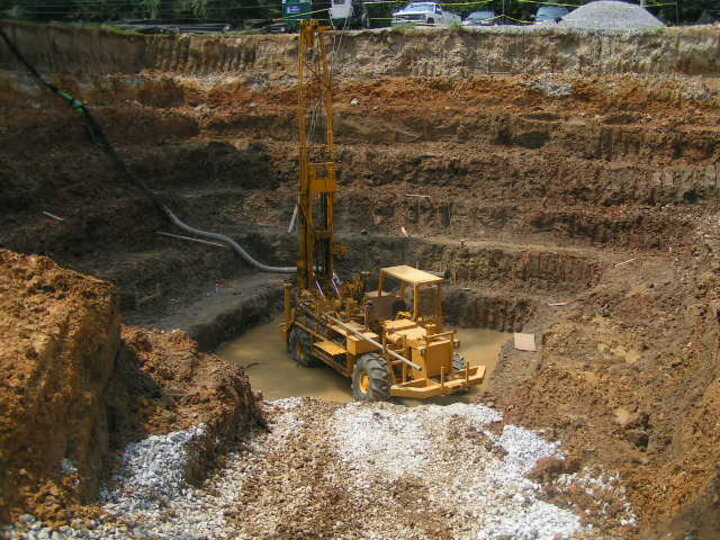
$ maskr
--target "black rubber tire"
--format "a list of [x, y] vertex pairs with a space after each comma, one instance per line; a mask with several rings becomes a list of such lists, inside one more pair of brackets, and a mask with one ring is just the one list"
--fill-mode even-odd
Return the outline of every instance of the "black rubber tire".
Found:
[[293, 360], [301, 366], [310, 368], [316, 367], [321, 363], [316, 358], [312, 356], [312, 340], [309, 333], [297, 327], [293, 327], [290, 332], [289, 343], [290, 354]]
[[428, 18], [426, 21], [427, 24], [434, 24], [434, 22], [435, 22], [433, 18]]
[[453, 356], [453, 368], [455, 371], [464, 370], [466, 365], [466, 362], [465, 357], [458, 353], [454, 353]]
[[[352, 380], [352, 388], [354, 397], [356, 401], [367, 402], [386, 401], [390, 401], [390, 394], [391, 380], [387, 362], [383, 357], [376, 353], [365, 353], [358, 358], [354, 368]], [[365, 377], [366, 374], [367, 388], [363, 388], [361, 382]]]

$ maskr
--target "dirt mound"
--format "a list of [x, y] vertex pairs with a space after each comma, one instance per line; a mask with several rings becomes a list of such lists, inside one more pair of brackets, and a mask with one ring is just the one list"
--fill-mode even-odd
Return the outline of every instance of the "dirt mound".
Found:
[[189, 480], [200, 480], [218, 451], [257, 421], [255, 400], [243, 371], [213, 356], [198, 353], [196, 344], [181, 332], [149, 332], [135, 327], [121, 329], [116, 292], [112, 285], [62, 268], [46, 257], [0, 250], [0, 367], [3, 373], [0, 395], [0, 522], [28, 511], [50, 523], [68, 520], [75, 504], [92, 502], [105, 471], [110, 450], [149, 433], [163, 433], [203, 422], [208, 428], [198, 442], [198, 458], [187, 470]]
[[202, 439], [199, 457], [188, 472], [190, 481], [200, 481], [207, 472], [208, 465], [227, 444], [243, 436], [252, 425], [261, 420], [257, 413], [255, 398], [246, 375], [240, 367], [227, 363], [216, 356], [198, 352], [197, 343], [180, 330], [169, 332], [149, 331], [136, 327], [123, 327], [118, 369], [122, 374], [110, 387], [109, 414], [116, 436], [113, 447], [119, 450], [124, 442], [151, 434], [158, 434], [187, 429], [198, 424], [207, 425], [206, 436]]
[[1, 250], [0, 258], [0, 365], [3, 375], [0, 385], [0, 488], [4, 521], [10, 509], [19, 505], [40, 506], [52, 517], [63, 512], [64, 503], [69, 500], [83, 501], [96, 489], [107, 439], [103, 400], [112, 373], [120, 329], [115, 290], [111, 285], [61, 268], [51, 260], [40, 256], [27, 256]]

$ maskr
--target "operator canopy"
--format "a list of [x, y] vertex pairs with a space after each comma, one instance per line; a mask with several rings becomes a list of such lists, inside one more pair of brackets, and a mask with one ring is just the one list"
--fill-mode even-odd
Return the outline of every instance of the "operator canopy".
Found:
[[409, 283], [413, 285], [419, 285], [439, 283], [443, 282], [444, 278], [435, 275], [428, 272], [405, 265], [399, 265], [397, 266], [383, 268], [382, 272], [401, 281]]

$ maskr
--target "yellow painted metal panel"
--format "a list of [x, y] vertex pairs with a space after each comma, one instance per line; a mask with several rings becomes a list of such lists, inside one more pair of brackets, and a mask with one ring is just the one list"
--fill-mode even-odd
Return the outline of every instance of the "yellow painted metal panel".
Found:
[[421, 284], [438, 283], [443, 282], [444, 278], [435, 275], [406, 265], [398, 265], [400, 266], [387, 267], [382, 269], [386, 274], [402, 281], [415, 285]]
[[424, 356], [426, 372], [422, 375], [430, 377], [435, 377], [440, 376], [442, 369], [446, 375], [450, 373], [452, 368], [453, 344], [451, 340], [446, 339], [442, 339], [437, 341], [429, 343]]
[[337, 191], [337, 185], [336, 181], [334, 177], [323, 177], [321, 178], [312, 178], [310, 187], [312, 193], [316, 194], [321, 193], [329, 193]]
[[[378, 348], [366, 341], [354, 336], [347, 336], [347, 349], [349, 353], [356, 356], [359, 355], [376, 350]], [[377, 336], [374, 334], [372, 335], [376, 337], [371, 337], [371, 339], [377, 339]]]
[[446, 380], [443, 386], [440, 382], [429, 379], [421, 379], [392, 385], [390, 393], [392, 397], [398, 397], [416, 399], [425, 399], [446, 394], [452, 394], [482, 383], [486, 371], [484, 366], [475, 366], [469, 368], [469, 375], [467, 381], [464, 376], [449, 380]]
[[332, 356], [334, 356], [347, 353], [347, 350], [336, 343], [332, 341], [322, 341], [314, 343], [314, 346]]

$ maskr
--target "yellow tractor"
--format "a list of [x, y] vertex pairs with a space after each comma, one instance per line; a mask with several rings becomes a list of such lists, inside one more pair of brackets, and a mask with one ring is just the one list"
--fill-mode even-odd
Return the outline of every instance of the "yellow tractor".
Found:
[[313, 367], [324, 363], [351, 379], [354, 397], [360, 401], [378, 401], [398, 397], [422, 399], [461, 391], [483, 382], [485, 366], [470, 366], [458, 353], [459, 343], [453, 331], [444, 331], [442, 308], [443, 277], [405, 265], [382, 268], [379, 273], [377, 290], [366, 291], [366, 275], [357, 275], [343, 283], [335, 272], [335, 259], [348, 251], [336, 241], [334, 231], [334, 204], [337, 187], [332, 100], [332, 83], [325, 36], [330, 29], [313, 20], [301, 21], [298, 56], [299, 167], [298, 217], [299, 247], [296, 282], [285, 284], [283, 332], [293, 359], [302, 366]]

